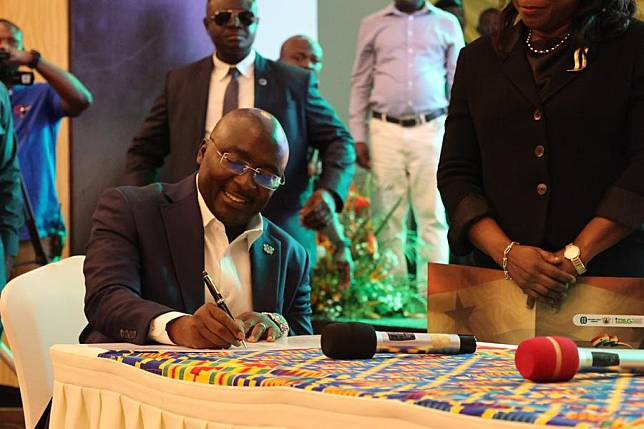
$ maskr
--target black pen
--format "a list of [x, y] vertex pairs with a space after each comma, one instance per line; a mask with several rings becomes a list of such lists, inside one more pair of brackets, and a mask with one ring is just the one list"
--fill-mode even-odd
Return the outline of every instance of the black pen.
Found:
[[[234, 316], [233, 316], [225, 302], [224, 298], [221, 293], [217, 290], [208, 273], [204, 270], [202, 273], [203, 279], [210, 293], [214, 300], [216, 305], [226, 313], [231, 319], [235, 320]], [[244, 348], [248, 348], [246, 343], [242, 338], [241, 342]]]

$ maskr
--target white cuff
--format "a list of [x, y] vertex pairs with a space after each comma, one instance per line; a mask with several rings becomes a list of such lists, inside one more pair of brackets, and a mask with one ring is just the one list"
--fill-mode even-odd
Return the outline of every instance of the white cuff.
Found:
[[166, 327], [169, 322], [182, 316], [189, 315], [184, 313], [174, 311], [170, 312], [164, 313], [158, 316], [151, 321], [148, 333], [148, 339], [155, 341], [162, 344], [171, 345], [177, 345], [170, 339], [166, 329]]

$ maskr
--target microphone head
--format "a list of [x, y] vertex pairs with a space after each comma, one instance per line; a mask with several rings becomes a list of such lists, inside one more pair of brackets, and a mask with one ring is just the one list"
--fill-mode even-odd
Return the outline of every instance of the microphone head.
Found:
[[328, 357], [335, 359], [365, 359], [372, 358], [376, 351], [377, 342], [375, 329], [371, 325], [355, 322], [350, 322], [346, 323], [333, 323], [326, 326], [323, 330], [321, 336], [321, 345], [323, 353]]
[[549, 382], [568, 381], [575, 375], [579, 367], [579, 356], [576, 344], [571, 339], [564, 337], [552, 336], [550, 337], [537, 337], [525, 340], [520, 343], [515, 354], [515, 364], [517, 369], [525, 379], [537, 382]]

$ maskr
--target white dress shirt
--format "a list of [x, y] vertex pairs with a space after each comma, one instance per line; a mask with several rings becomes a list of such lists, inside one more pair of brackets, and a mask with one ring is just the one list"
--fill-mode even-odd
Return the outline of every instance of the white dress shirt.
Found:
[[[254, 242], [263, 232], [263, 219], [260, 213], [251, 219], [245, 231], [229, 243], [224, 226], [213, 214], [207, 206], [197, 186], [197, 197], [204, 229], [204, 266], [221, 294], [234, 317], [253, 310], [252, 293], [252, 279], [249, 249]], [[168, 312], [156, 317], [151, 323], [148, 334], [149, 339], [165, 344], [174, 344], [170, 339], [166, 330], [167, 323], [186, 314], [179, 312]], [[202, 285], [206, 302], [215, 302], [206, 287]]]
[[252, 49], [248, 56], [235, 65], [231, 65], [224, 62], [217, 57], [214, 52], [212, 56], [214, 65], [210, 81], [208, 103], [205, 126], [204, 136], [209, 136], [222, 115], [224, 97], [227, 86], [231, 79], [230, 75], [228, 74], [231, 67], [235, 67], [239, 70], [240, 74], [238, 78], [239, 82], [239, 97], [238, 108], [249, 108], [254, 107], [254, 65], [256, 54]]

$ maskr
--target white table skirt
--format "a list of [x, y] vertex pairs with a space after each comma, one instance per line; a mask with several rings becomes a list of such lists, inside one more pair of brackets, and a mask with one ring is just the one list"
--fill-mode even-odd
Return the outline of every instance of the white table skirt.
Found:
[[[284, 387], [242, 387], [207, 385], [162, 377], [116, 361], [97, 357], [99, 353], [112, 349], [186, 350], [177, 348], [153, 346], [142, 347], [129, 344], [107, 345], [55, 345], [50, 350], [54, 372], [54, 394], [50, 428], [132, 429], [137, 428], [193, 429], [248, 428], [318, 428], [322, 429], [355, 428], [391, 429], [406, 428], [527, 428], [527, 424], [485, 419], [446, 412], [392, 400], [350, 397]], [[319, 336], [292, 338], [288, 342], [274, 345], [261, 344], [256, 348], [297, 348], [319, 346]]]

